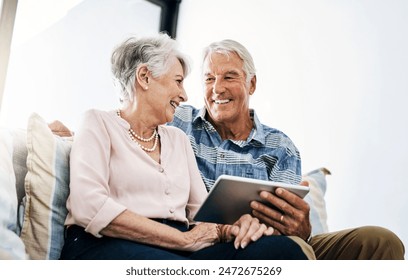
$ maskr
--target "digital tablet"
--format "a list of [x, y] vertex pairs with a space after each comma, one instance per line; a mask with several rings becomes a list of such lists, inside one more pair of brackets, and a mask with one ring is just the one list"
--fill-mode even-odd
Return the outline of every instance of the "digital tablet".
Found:
[[254, 200], [262, 202], [259, 193], [262, 191], [268, 191], [273, 193], [277, 187], [284, 188], [296, 194], [302, 198], [309, 192], [309, 187], [255, 179], [226, 175], [221, 175], [216, 181], [208, 196], [193, 219], [198, 222], [210, 222], [224, 224], [231, 224], [238, 220], [243, 214], [249, 214], [253, 211], [249, 203]]

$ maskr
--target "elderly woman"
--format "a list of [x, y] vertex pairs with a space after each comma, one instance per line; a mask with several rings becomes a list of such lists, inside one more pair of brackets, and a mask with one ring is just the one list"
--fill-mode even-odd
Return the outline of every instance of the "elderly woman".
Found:
[[177, 50], [175, 41], [163, 34], [153, 37], [138, 39], [130, 38], [118, 46], [112, 54], [112, 72], [121, 90], [121, 109], [109, 111], [90, 110], [85, 114], [81, 128], [76, 134], [71, 154], [70, 196], [67, 202], [68, 214], [65, 223], [67, 227], [65, 244], [60, 259], [273, 259], [279, 250], [279, 257], [287, 259], [304, 259], [305, 255], [299, 247], [286, 247], [288, 254], [282, 254], [283, 247], [276, 240], [280, 236], [270, 236], [274, 231], [249, 215], [244, 215], [233, 225], [220, 225], [209, 223], [194, 223], [192, 218], [207, 195], [207, 192], [197, 167], [194, 154], [187, 136], [180, 129], [164, 125], [172, 120], [176, 107], [187, 98], [182, 82], [190, 70], [184, 55]]

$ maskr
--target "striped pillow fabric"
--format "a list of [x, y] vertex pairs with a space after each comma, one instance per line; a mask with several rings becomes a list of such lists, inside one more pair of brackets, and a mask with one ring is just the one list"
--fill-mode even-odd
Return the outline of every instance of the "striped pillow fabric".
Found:
[[58, 259], [64, 242], [64, 224], [67, 213], [66, 202], [69, 192], [69, 158], [72, 142], [72, 138], [64, 138], [54, 135], [44, 120], [38, 114], [33, 113], [28, 120], [27, 135], [27, 167], [28, 171], [25, 180], [26, 203], [25, 207], [23, 224], [20, 236], [24, 243], [28, 254], [31, 259]]
[[310, 204], [310, 220], [312, 227], [312, 236], [328, 232], [327, 213], [326, 207], [325, 194], [327, 187], [326, 175], [330, 175], [331, 174], [329, 170], [323, 167], [309, 172], [303, 176], [301, 180], [309, 182], [310, 190], [309, 194], [303, 199]]

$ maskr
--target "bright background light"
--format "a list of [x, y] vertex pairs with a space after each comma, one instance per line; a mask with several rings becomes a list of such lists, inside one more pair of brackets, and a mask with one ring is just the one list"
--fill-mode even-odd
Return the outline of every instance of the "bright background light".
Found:
[[[200, 73], [201, 51], [204, 46], [214, 41], [229, 38], [238, 40], [252, 52], [258, 71], [258, 85], [250, 104], [263, 122], [285, 132], [300, 149], [304, 172], [324, 166], [333, 172], [328, 178], [327, 203], [330, 229], [335, 230], [364, 225], [379, 225], [393, 230], [408, 245], [408, 226], [403, 217], [408, 213], [408, 169], [408, 111], [406, 107], [408, 103], [408, 2], [403, 0], [384, 1], [380, 0], [293, 0], [289, 1], [267, 0], [183, 0], [180, 6], [177, 39], [194, 61], [192, 75], [185, 81], [190, 104], [202, 106], [202, 99]], [[112, 47], [129, 34], [154, 34], [158, 29], [159, 9], [149, 2], [128, 0], [114, 1], [103, 0], [71, 1], [20, 1], [7, 82], [0, 119], [0, 125], [25, 127], [29, 113], [36, 111], [49, 121], [59, 119], [75, 130], [83, 111], [91, 107], [106, 109], [116, 108], [118, 104], [110, 78], [109, 58]]]

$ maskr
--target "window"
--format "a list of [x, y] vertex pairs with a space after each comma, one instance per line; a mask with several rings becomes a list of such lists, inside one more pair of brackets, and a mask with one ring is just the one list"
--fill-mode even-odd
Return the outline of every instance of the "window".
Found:
[[78, 125], [82, 113], [92, 107], [104, 109], [114, 108], [118, 102], [112, 82], [110, 71], [110, 54], [115, 45], [130, 35], [146, 35], [157, 33], [160, 27], [161, 7], [148, 1], [140, 0], [67, 0], [63, 1], [45, 0], [19, 0], [18, 4], [8, 70], [0, 119], [0, 125], [25, 128], [29, 115], [33, 112], [37, 112], [48, 121], [59, 119], [73, 129]]

